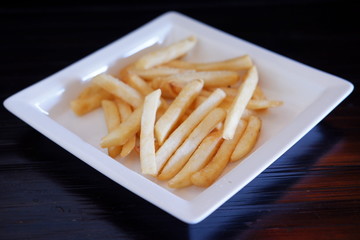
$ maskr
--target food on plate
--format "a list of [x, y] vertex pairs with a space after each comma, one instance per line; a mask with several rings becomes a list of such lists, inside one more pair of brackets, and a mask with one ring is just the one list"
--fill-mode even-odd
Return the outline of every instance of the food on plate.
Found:
[[134, 67], [137, 69], [148, 69], [155, 66], [166, 63], [184, 55], [192, 49], [195, 45], [197, 41], [197, 39], [195, 36], [191, 36], [187, 38], [155, 51], [146, 54], [139, 59], [134, 63]]
[[223, 138], [229, 140], [233, 138], [235, 131], [243, 113], [256, 88], [258, 81], [258, 75], [256, 67], [252, 66], [248, 71], [246, 76], [243, 82], [240, 86], [237, 94], [232, 102], [225, 120], [223, 134]]
[[154, 129], [156, 117], [156, 113], [158, 108], [160, 104], [161, 90], [157, 89], [150, 93], [145, 97], [141, 119], [140, 144], [140, 160], [142, 172], [144, 174], [156, 175], [157, 171], [155, 155]]
[[189, 108], [202, 89], [203, 87], [203, 80], [197, 79], [187, 84], [172, 102], [169, 106], [165, 112], [157, 121], [155, 127], [155, 134], [157, 142], [161, 145], [171, 132], [179, 121]]
[[[115, 102], [111, 100], [102, 100], [101, 104], [103, 109], [104, 115], [105, 120], [108, 131], [109, 133], [119, 125], [121, 121], [119, 111]], [[123, 146], [113, 146], [108, 148], [108, 152], [109, 156], [114, 157], [115, 157], [121, 153], [122, 147]]]
[[260, 84], [260, 79], [256, 65], [249, 55], [242, 55], [218, 61], [191, 62], [186, 59], [199, 41], [194, 35], [144, 54], [120, 70], [118, 74], [101, 73], [93, 78], [85, 89], [70, 104], [72, 110], [79, 117], [101, 107], [104, 113], [107, 131], [99, 142], [100, 147], [108, 149], [108, 155], [121, 163], [122, 158], [132, 153], [139, 155], [140, 172], [157, 181], [167, 181], [169, 187], [177, 189], [192, 186], [207, 187], [213, 184], [224, 172], [229, 163], [244, 159], [255, 147], [263, 126], [261, 116], [272, 108], [281, 106], [284, 102], [267, 98]]

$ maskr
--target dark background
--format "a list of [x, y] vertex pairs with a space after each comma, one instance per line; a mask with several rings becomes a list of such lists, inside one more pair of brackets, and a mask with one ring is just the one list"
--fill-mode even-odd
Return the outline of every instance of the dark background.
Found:
[[229, 1], [218, 1], [126, 1], [112, 2], [100, 1], [92, 4], [80, 0], [75, 4], [64, 1], [47, 4], [32, 1], [24, 4], [4, 3], [0, 6], [0, 98], [2, 102], [12, 94], [46, 77], [119, 38], [165, 12], [175, 10], [241, 38], [306, 64], [346, 79], [355, 84], [354, 92], [292, 148], [242, 190], [201, 223], [192, 226], [183, 223], [108, 179], [43, 136], [0, 106], [0, 239], [331, 239], [360, 239], [360, 186], [359, 93], [357, 89], [360, 73], [359, 46], [360, 42], [359, 19], [359, 4], [351, 1]]

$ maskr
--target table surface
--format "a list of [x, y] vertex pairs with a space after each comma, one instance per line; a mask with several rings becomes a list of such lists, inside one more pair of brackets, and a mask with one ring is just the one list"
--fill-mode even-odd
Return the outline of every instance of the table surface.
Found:
[[246, 40], [311, 66], [349, 80], [355, 87], [353, 93], [296, 144], [267, 169], [202, 222], [192, 225], [183, 223], [115, 183], [61, 148], [1, 107], [0, 118], [0, 239], [227, 239], [360, 239], [360, 154], [359, 123], [360, 117], [358, 84], [360, 77], [360, 27], [356, 24], [359, 6], [349, 1], [219, 1], [184, 1], [180, 2], [138, 1], [136, 5], [129, 1], [118, 4], [69, 4], [65, 2], [49, 5], [33, 3], [21, 6], [9, 3], [0, 8], [1, 49], [0, 68], [0, 95], [1, 101], [18, 91], [52, 74], [133, 30], [166, 11], [175, 10]]

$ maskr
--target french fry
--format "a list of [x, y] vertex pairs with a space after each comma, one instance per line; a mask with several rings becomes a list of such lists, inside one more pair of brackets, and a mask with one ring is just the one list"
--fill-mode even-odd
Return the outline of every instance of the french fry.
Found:
[[253, 65], [251, 59], [248, 55], [244, 55], [242, 56], [222, 61], [204, 63], [200, 63], [188, 62], [181, 60], [174, 60], [166, 64], [166, 66], [177, 68], [192, 69], [194, 69], [198, 71], [210, 71], [227, 70], [231, 70], [235, 71], [244, 70], [249, 68]]
[[[119, 125], [121, 121], [119, 112], [117, 106], [115, 102], [110, 100], [103, 100], [101, 103], [104, 113], [105, 120], [108, 131], [109, 133]], [[109, 156], [114, 158], [119, 155], [123, 147], [119, 146], [113, 146], [108, 148], [108, 152]]]
[[170, 105], [166, 111], [157, 121], [155, 127], [155, 136], [159, 144], [163, 144], [163, 143], [166, 138], [174, 128], [176, 124], [186, 111], [200, 92], [203, 86], [203, 80], [194, 80], [186, 85], [183, 89]]
[[193, 70], [183, 70], [178, 68], [162, 67], [153, 67], [155, 68], [145, 69], [133, 69], [129, 72], [136, 74], [147, 81], [151, 81], [156, 78], [169, 76], [183, 72], [190, 71], [195, 71]]
[[217, 178], [221, 175], [228, 163], [230, 159], [231, 155], [235, 148], [237, 143], [242, 135], [244, 131], [246, 126], [246, 122], [241, 119], [235, 131], [234, 137], [229, 140], [224, 140], [215, 155], [205, 167], [191, 175], [191, 181], [193, 185], [201, 187], [207, 187], [214, 183]]
[[134, 69], [135, 69], [134, 63], [131, 63], [127, 65], [121, 69], [120, 70], [116, 77], [117, 77], [122, 80], [122, 81], [126, 83], [127, 77], [130, 72]]
[[143, 98], [141, 94], [136, 90], [118, 79], [107, 74], [100, 74], [96, 76], [95, 76], [92, 81], [96, 84], [117, 97], [123, 100], [129, 104], [134, 107], [138, 107], [142, 105], [143, 101]]
[[191, 133], [185, 140], [182, 144], [175, 152], [171, 157], [162, 170], [158, 176], [158, 179], [163, 180], [168, 180], [175, 176], [181, 169], [184, 166], [203, 139], [215, 128], [215, 126], [225, 118], [226, 114], [225, 110], [219, 108], [215, 108], [207, 115]]
[[[158, 87], [153, 88], [156, 89], [161, 89], [164, 97], [166, 98], [173, 99], [177, 96], [179, 92], [177, 86], [174, 86], [173, 84], [163, 81], [158, 81], [157, 83], [159, 84]], [[152, 85], [153, 87], [155, 86], [153, 85]], [[182, 85], [181, 88], [183, 87]]]
[[[131, 106], [122, 100], [117, 98], [115, 101], [117, 105], [121, 119], [121, 122], [123, 122], [131, 115], [132, 111], [132, 110]], [[136, 143], [136, 135], [133, 135], [128, 141], [122, 145], [122, 149], [120, 155], [121, 157], [125, 157], [132, 152], [132, 151], [135, 147]]]
[[103, 89], [97, 85], [90, 82], [90, 84], [84, 88], [78, 96], [77, 99], [83, 99], [88, 98], [102, 91], [103, 91]]
[[122, 100], [122, 99], [117, 98], [116, 100], [115, 98], [115, 102], [117, 105], [118, 109], [121, 120], [121, 122], [123, 122], [131, 115], [132, 111], [132, 109], [130, 105]]
[[169, 84], [173, 84], [184, 85], [187, 83], [196, 79], [202, 79], [204, 82], [204, 87], [210, 88], [214, 88], [223, 87], [237, 83], [240, 77], [238, 73], [234, 71], [203, 71], [199, 72], [186, 72], [172, 75], [165, 77], [155, 79], [158, 83], [158, 86], [165, 83]]
[[141, 120], [142, 110], [142, 106], [133, 111], [128, 118], [112, 131], [106, 136], [101, 139], [100, 146], [103, 148], [107, 148], [113, 146], [119, 145], [123, 145], [140, 130]]
[[253, 94], [252, 99], [257, 100], [265, 100], [266, 98], [264, 93], [262, 89], [258, 84], [255, 89]]
[[244, 132], [236, 146], [236, 147], [231, 156], [231, 161], [237, 161], [244, 157], [245, 156], [252, 150], [255, 145], [259, 135], [261, 128], [262, 123], [260, 118], [255, 116], [250, 116], [248, 122], [247, 126]]
[[274, 107], [278, 107], [282, 105], [283, 103], [282, 101], [270, 100], [265, 100], [267, 99], [261, 100], [251, 99], [247, 105], [247, 108], [251, 110], [261, 110], [270, 108]]
[[156, 160], [158, 168], [158, 171], [161, 170], [170, 157], [172, 155], [185, 139], [198, 124], [212, 109], [216, 108], [221, 102], [225, 97], [225, 93], [221, 89], [217, 89], [211, 95], [186, 118], [172, 133], [165, 142], [161, 146], [156, 153]]
[[149, 53], [143, 56], [138, 60], [134, 63], [135, 68], [140, 69], [148, 69], [150, 68], [170, 61], [184, 55], [194, 47], [197, 41], [196, 36], [192, 36], [187, 38], [180, 41], [174, 43], [168, 46], [155, 51]]
[[185, 165], [173, 178], [168, 181], [168, 186], [172, 188], [183, 188], [192, 185], [191, 179], [191, 175], [196, 172], [203, 168], [210, 160], [214, 155], [222, 142], [222, 132], [220, 129], [209, 134], [201, 143]]
[[127, 77], [126, 79], [127, 79], [126, 81], [128, 84], [129, 85], [135, 89], [140, 93], [145, 96], [152, 92], [154, 89], [150, 87], [150, 85], [143, 79], [136, 74], [130, 72]]
[[112, 94], [104, 90], [98, 86], [94, 84], [91, 84], [83, 90], [79, 95], [77, 98], [72, 101], [71, 100], [70, 106], [74, 113], [80, 116], [84, 115], [100, 107], [101, 105], [101, 101], [104, 100], [109, 100], [113, 98]]
[[238, 92], [238, 88], [224, 87], [222, 88], [221, 88], [227, 95], [227, 97], [236, 97], [236, 96]]
[[258, 82], [258, 75], [257, 70], [255, 66], [252, 66], [249, 70], [243, 83], [239, 88], [238, 93], [233, 102], [229, 110], [225, 121], [224, 126], [223, 138], [228, 140], [233, 138], [235, 131], [243, 113], [248, 103], [251, 98], [256, 87]]
[[141, 120], [140, 143], [140, 157], [141, 169], [143, 174], [148, 174], [153, 175], [157, 174], [157, 169], [155, 157], [154, 129], [155, 122], [157, 109], [160, 104], [161, 90], [159, 89], [152, 92], [146, 96], [144, 102], [142, 115]]
[[120, 157], [124, 158], [125, 157], [129, 155], [135, 148], [136, 146], [136, 142], [137, 138], [135, 134], [134, 136], [131, 137], [126, 143], [122, 145], [122, 149], [120, 155]]

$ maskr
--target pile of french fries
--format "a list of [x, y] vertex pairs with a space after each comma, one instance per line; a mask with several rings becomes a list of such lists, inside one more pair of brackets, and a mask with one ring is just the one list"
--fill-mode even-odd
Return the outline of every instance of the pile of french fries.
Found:
[[124, 68], [115, 76], [104, 73], [95, 76], [87, 87], [71, 103], [72, 111], [80, 116], [102, 107], [108, 132], [100, 141], [100, 147], [107, 148], [109, 156], [120, 159], [133, 152], [139, 154], [141, 170], [143, 174], [150, 175], [160, 180], [168, 181], [168, 186], [172, 188], [181, 188], [193, 185], [201, 187], [207, 187], [213, 184], [230, 162], [239, 161], [252, 151], [257, 141], [262, 125], [258, 112], [274, 107], [280, 106], [283, 102], [267, 99], [259, 85], [259, 78], [256, 66], [248, 55], [241, 56], [223, 61], [198, 63], [185, 61], [183, 57], [197, 46], [198, 38], [191, 36], [162, 48], [144, 55]]

